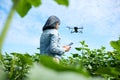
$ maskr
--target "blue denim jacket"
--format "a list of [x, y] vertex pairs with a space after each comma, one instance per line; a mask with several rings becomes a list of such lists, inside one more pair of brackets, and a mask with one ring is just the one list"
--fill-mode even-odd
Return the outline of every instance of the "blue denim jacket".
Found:
[[65, 51], [64, 50], [60, 45], [60, 37], [58, 31], [55, 29], [50, 29], [43, 31], [43, 32], [40, 38], [40, 53], [42, 54], [46, 54], [54, 57], [59, 56], [60, 57]]

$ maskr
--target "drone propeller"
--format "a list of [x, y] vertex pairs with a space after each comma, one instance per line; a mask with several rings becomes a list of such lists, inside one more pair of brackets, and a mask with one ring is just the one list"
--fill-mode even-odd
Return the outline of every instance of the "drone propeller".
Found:
[[77, 28], [79, 29], [83, 29], [83, 25], [82, 27]]
[[69, 29], [70, 29], [70, 26], [65, 27]]
[[75, 29], [69, 26], [66, 27], [69, 29]]

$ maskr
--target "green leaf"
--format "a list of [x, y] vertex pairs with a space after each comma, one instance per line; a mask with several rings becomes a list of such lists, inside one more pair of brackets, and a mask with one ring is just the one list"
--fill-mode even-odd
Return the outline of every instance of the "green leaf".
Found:
[[69, 5], [69, 1], [67, 0], [53, 0], [56, 2], [60, 5], [63, 5], [68, 6]]
[[111, 41], [110, 43], [112, 47], [120, 52], [120, 40], [116, 41]]
[[[27, 14], [31, 7], [31, 4], [26, 0], [19, 0], [19, 1], [16, 7], [16, 10], [21, 17], [23, 17]], [[15, 0], [13, 0], [13, 1], [15, 5], [17, 1]]]
[[37, 7], [42, 4], [41, 0], [28, 0], [32, 6], [33, 5], [35, 7]]
[[13, 52], [15, 53], [11, 53], [12, 55], [20, 59], [21, 63], [25, 65], [26, 64], [32, 65], [32, 60], [30, 55], [28, 54], [23, 54], [17, 53]]
[[81, 45], [85, 45], [85, 41], [81, 41], [81, 43], [80, 41]]
[[85, 44], [84, 47], [88, 47], [89, 46]]
[[94, 73], [101, 74], [106, 74], [112, 76], [116, 76], [117, 77], [120, 73], [117, 68], [107, 67], [103, 67], [105, 68], [100, 68]]
[[83, 68], [84, 69], [79, 68], [76, 68], [72, 66], [66, 66], [59, 64], [58, 64], [54, 61], [52, 60], [54, 59], [48, 56], [41, 56], [40, 59], [40, 63], [44, 65], [44, 66], [55, 70], [59, 72], [71, 71], [74, 72], [79, 73], [85, 76], [89, 76], [88, 72]]
[[101, 49], [104, 50], [107, 48], [103, 46], [102, 45]]
[[83, 49], [81, 48], [75, 48], [76, 50], [81, 51]]
[[97, 49], [97, 52], [101, 52], [102, 50], [101, 49]]
[[12, 0], [14, 4], [17, 4], [15, 8], [18, 14], [22, 17], [23, 17], [27, 14], [30, 9], [31, 9], [32, 5], [36, 7], [39, 7], [37, 6], [41, 5], [41, 0]]
[[120, 60], [120, 56], [117, 55], [116, 57], [119, 61]]
[[[77, 73], [69, 71], [61, 72], [57, 72], [51, 69], [44, 67], [41, 63], [40, 65], [36, 64], [30, 69], [28, 76], [28, 79], [26, 80], [96, 80], [94, 79], [90, 79], [87, 77]], [[99, 80], [101, 79], [96, 79]]]
[[72, 54], [73, 56], [73, 58], [79, 57], [79, 54]]
[[4, 70], [1, 65], [0, 63], [0, 80], [6, 80], [6, 75]]

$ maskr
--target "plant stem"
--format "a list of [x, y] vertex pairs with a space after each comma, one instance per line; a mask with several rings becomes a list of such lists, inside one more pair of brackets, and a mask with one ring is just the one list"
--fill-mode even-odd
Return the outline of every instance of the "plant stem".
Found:
[[2, 31], [0, 35], [0, 60], [2, 60], [2, 49], [5, 38], [10, 26], [10, 24], [14, 15], [15, 9], [19, 1], [20, 0], [17, 0], [13, 5], [8, 16]]
[[14, 67], [16, 60], [16, 55], [15, 55], [11, 62], [12, 62], [11, 68], [10, 69], [10, 73], [9, 77], [11, 80], [14, 72], [12, 71], [14, 71]]

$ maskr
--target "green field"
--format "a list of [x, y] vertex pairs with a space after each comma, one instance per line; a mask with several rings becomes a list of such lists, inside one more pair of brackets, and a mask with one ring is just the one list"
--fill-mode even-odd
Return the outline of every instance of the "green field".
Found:
[[[2, 55], [2, 59], [0, 60], [1, 68], [0, 70], [3, 76], [0, 76], [0, 79], [5, 80], [6, 80], [7, 77], [7, 80], [56, 80], [57, 77], [58, 79], [74, 80], [72, 79], [81, 80], [79, 79], [90, 80], [98, 79], [103, 80], [119, 80], [120, 78], [120, 54], [119, 45], [120, 41], [119, 40], [117, 41], [111, 41], [111, 45], [115, 48], [114, 49], [113, 51], [106, 51], [104, 46], [99, 49], [95, 49], [91, 50], [89, 49], [87, 43], [86, 45], [84, 40], [80, 42], [81, 46], [76, 48], [76, 51], [77, 49], [78, 53], [72, 53], [72, 56], [67, 58], [67, 59], [62, 58], [60, 64], [55, 63], [52, 58], [47, 56], [42, 56], [38, 53], [36, 53], [33, 55], [31, 55], [27, 53], [23, 54], [21, 53], [5, 53], [5, 55]], [[6, 79], [1, 79], [4, 78]]]

